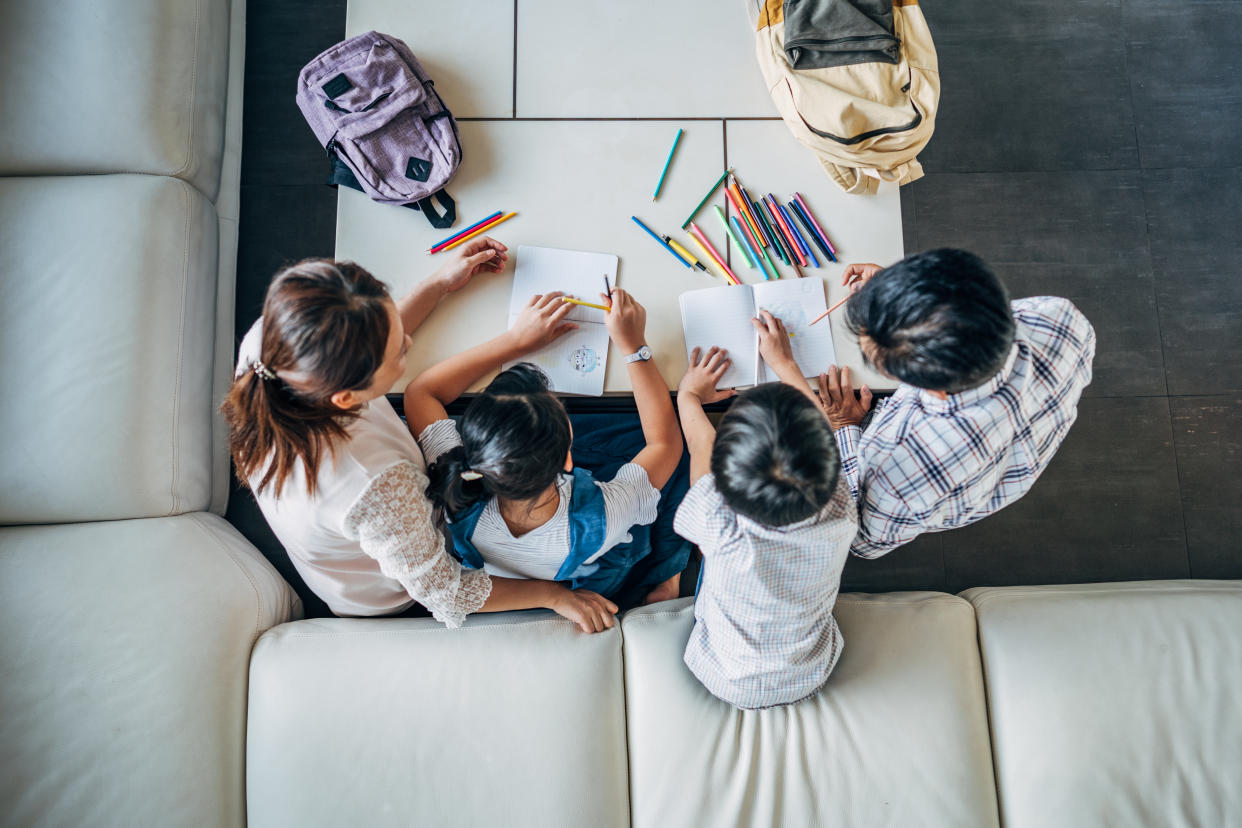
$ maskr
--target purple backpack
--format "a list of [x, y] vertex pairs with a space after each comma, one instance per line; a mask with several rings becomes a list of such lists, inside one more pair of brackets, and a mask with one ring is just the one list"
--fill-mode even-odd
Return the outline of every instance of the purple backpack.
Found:
[[[330, 47], [305, 66], [299, 75], [296, 102], [332, 162], [329, 185], [343, 184], [365, 192], [375, 201], [421, 209], [434, 228], [450, 227], [456, 219], [455, 203], [442, 189], [460, 165], [462, 153], [456, 122], [434, 89], [433, 83], [405, 43], [397, 38], [371, 31]], [[438, 215], [432, 205], [433, 196], [440, 204], [444, 214]]]

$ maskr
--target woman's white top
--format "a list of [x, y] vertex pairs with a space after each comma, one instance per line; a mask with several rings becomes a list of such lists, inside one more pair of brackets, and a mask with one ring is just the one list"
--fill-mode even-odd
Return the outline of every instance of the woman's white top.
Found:
[[[370, 616], [397, 613], [411, 606], [416, 600], [430, 610], [435, 618], [453, 628], [484, 604], [491, 590], [490, 578], [482, 571], [464, 570], [446, 551], [446, 538], [433, 519], [432, 508], [425, 494], [427, 483], [424, 459], [414, 439], [386, 399], [381, 397], [363, 406], [360, 416], [347, 427], [348, 439], [335, 445], [334, 452], [319, 463], [316, 494], [308, 495], [305, 465], [298, 461], [277, 498], [271, 486], [255, 495], [261, 511], [306, 583], [337, 615]], [[260, 353], [261, 319], [246, 333], [239, 350], [237, 373], [250, 369]], [[252, 491], [262, 476], [262, 470], [250, 478]]]
[[[570, 552], [568, 507], [574, 484], [573, 476], [563, 475], [557, 483], [559, 504], [553, 517], [542, 525], [517, 537], [512, 534], [502, 516], [496, 498], [491, 498], [485, 505], [471, 539], [485, 562], [484, 572], [503, 577], [554, 580], [558, 570]], [[585, 562], [593, 561], [618, 544], [632, 540], [630, 530], [633, 526], [650, 524], [656, 520], [660, 492], [651, 485], [645, 468], [633, 463], [625, 463], [610, 482], [594, 482], [602, 491], [606, 525], [604, 542]], [[445, 419], [431, 424], [419, 435], [418, 444], [432, 464], [445, 452], [463, 443], [453, 420]]]

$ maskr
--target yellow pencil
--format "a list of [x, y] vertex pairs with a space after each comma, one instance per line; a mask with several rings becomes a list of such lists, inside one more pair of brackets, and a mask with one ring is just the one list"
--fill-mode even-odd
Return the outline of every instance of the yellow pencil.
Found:
[[561, 297], [562, 301], [573, 304], [602, 310], [605, 311], [611, 311], [610, 307], [566, 297]]
[[514, 216], [517, 212], [510, 212], [479, 228], [473, 232], [466, 236], [441, 249], [441, 252], [450, 250], [482, 233], [489, 232], [492, 228]]

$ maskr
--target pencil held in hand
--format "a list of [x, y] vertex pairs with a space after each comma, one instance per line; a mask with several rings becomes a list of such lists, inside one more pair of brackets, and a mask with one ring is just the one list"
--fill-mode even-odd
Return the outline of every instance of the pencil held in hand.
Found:
[[593, 308], [605, 311], [611, 311], [610, 307], [563, 296], [561, 298], [562, 302], [570, 303], [581, 306]]

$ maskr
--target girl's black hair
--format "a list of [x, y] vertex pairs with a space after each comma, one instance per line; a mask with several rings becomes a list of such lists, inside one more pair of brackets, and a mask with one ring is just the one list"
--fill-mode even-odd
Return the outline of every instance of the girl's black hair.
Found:
[[945, 248], [912, 255], [876, 273], [847, 303], [847, 322], [854, 334], [865, 334], [874, 344], [874, 351], [863, 353], [872, 364], [905, 383], [921, 388], [954, 393], [981, 385], [1001, 370], [1011, 349], [1016, 330], [1008, 295], [997, 275], [977, 256], [965, 250]]
[[[520, 363], [502, 372], [467, 407], [459, 427], [463, 445], [447, 452], [428, 468], [429, 485], [427, 493], [433, 504], [444, 507], [451, 518], [457, 516], [478, 502], [494, 496], [509, 501], [529, 500], [547, 489], [563, 471], [572, 440], [568, 415], [561, 403], [549, 390], [547, 378], [540, 369], [528, 363]], [[467, 482], [461, 475], [467, 471], [477, 472], [482, 478]]]
[[710, 466], [719, 492], [730, 509], [766, 526], [783, 526], [812, 516], [826, 506], [835, 491], [840, 463], [833, 432], [825, 416], [803, 393], [783, 383], [771, 383], [752, 388], [739, 395], [721, 420], [713, 448]]

